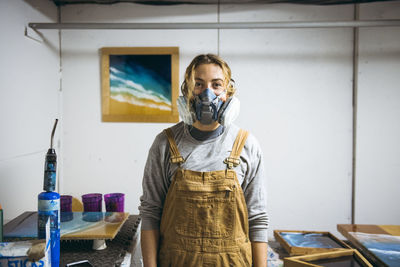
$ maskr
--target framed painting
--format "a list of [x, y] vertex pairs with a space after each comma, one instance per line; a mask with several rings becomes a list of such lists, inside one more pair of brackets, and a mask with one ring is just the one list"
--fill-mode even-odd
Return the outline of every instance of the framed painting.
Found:
[[338, 224], [337, 227], [338, 231], [356, 248], [375, 266], [391, 267], [400, 266], [400, 225], [383, 225], [361, 224]]
[[102, 106], [102, 121], [109, 122], [178, 122], [179, 118], [176, 101], [179, 93], [179, 47], [103, 47], [101, 51]]
[[347, 249], [351, 249], [352, 248], [345, 243], [329, 232], [313, 231], [282, 230], [274, 230], [274, 237], [289, 254], [291, 256], [327, 252], [331, 251]]

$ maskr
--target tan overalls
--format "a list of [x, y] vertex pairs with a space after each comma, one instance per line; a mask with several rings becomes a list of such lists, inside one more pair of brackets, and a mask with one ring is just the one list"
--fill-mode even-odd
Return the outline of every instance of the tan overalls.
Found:
[[224, 267], [231, 266], [246, 267], [252, 265], [251, 245], [248, 234], [248, 214], [243, 192], [233, 167], [240, 164], [239, 157], [248, 135], [247, 131], [240, 130], [235, 140], [231, 154], [224, 162], [228, 165], [226, 170], [203, 172], [182, 169], [180, 165], [184, 161], [179, 152], [171, 130], [165, 129], [170, 146], [171, 162], [179, 165], [167, 194], [164, 205], [160, 228], [160, 248], [158, 260], [161, 267], [199, 267], [203, 266]]

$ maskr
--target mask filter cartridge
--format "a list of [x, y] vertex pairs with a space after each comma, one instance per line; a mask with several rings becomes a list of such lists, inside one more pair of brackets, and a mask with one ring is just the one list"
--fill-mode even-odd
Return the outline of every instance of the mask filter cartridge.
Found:
[[219, 96], [215, 95], [215, 94], [211, 89], [207, 88], [200, 94], [195, 96], [194, 108], [196, 114], [196, 118], [201, 124], [208, 125], [218, 120], [218, 112], [223, 103]]

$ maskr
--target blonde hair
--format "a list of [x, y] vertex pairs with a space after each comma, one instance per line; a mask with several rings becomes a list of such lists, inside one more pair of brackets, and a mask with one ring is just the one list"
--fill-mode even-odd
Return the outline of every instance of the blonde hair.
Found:
[[235, 94], [236, 89], [234, 86], [234, 81], [231, 77], [231, 70], [227, 63], [220, 57], [216, 55], [212, 54], [202, 54], [195, 57], [186, 69], [184, 80], [181, 86], [181, 91], [188, 101], [188, 105], [193, 99], [193, 91], [195, 82], [194, 77], [194, 72], [197, 67], [204, 64], [216, 64], [221, 68], [225, 78], [224, 83], [226, 87], [226, 92], [227, 98]]

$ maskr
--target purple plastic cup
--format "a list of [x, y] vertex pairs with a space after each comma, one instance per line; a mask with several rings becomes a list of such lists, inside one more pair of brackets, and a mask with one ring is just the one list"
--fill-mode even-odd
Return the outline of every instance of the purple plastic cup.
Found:
[[102, 194], [98, 193], [89, 193], [91, 194], [86, 194], [82, 195], [82, 200], [83, 204], [84, 212], [101, 212], [102, 210]]
[[124, 212], [124, 196], [126, 196], [122, 193], [109, 193], [111, 194], [106, 194], [105, 193], [104, 198], [106, 209], [107, 212]]
[[64, 222], [69, 221], [73, 219], [72, 206], [72, 196], [70, 195], [61, 195], [60, 198], [60, 218], [61, 222]]
[[72, 196], [70, 195], [62, 195], [61, 194], [60, 199], [61, 212], [72, 212]]

